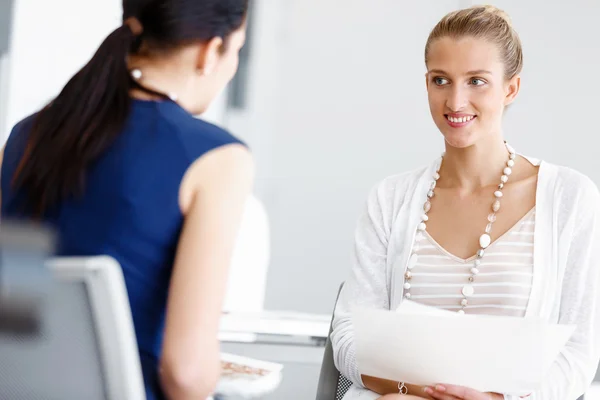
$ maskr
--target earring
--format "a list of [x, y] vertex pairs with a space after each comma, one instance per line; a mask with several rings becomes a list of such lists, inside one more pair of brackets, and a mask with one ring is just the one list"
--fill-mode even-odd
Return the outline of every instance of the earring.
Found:
[[133, 69], [131, 72], [131, 76], [136, 80], [140, 80], [142, 76], [142, 71], [139, 69]]

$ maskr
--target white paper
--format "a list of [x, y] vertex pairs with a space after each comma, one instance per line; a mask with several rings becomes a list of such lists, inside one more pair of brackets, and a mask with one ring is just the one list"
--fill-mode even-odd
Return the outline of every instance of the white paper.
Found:
[[522, 395], [530, 393], [539, 388], [547, 371], [574, 331], [575, 326], [551, 325], [536, 319], [471, 315], [461, 315], [408, 301], [404, 301], [398, 312], [358, 308], [353, 314], [358, 367], [361, 374], [418, 385], [452, 384], [469, 387], [480, 391]]

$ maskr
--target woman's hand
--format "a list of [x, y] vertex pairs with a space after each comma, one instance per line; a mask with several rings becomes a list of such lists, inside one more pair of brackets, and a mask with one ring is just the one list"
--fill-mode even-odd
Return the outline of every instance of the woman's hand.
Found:
[[504, 396], [497, 393], [483, 393], [476, 390], [460, 386], [443, 384], [445, 385], [437, 385], [433, 387], [429, 387], [425, 388], [425, 393], [437, 400], [503, 400]]

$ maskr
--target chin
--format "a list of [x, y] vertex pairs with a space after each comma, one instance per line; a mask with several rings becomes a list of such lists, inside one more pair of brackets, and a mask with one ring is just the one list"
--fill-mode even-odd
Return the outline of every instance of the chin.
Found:
[[442, 135], [443, 135], [446, 143], [453, 148], [462, 149], [470, 147], [474, 145], [476, 141], [476, 136], [470, 132], [462, 132], [458, 131], [452, 132], [448, 132], [442, 131]]
[[445, 140], [448, 145], [454, 148], [456, 148], [461, 149], [471, 147], [475, 142], [476, 141], [459, 139], [458, 140], [451, 138], [446, 137]]

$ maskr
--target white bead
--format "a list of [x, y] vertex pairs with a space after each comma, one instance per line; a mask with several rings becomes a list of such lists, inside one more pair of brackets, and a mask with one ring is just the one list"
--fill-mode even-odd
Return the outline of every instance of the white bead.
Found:
[[432, 190], [436, 188], [437, 184], [438, 183], [434, 180], [430, 186], [431, 191]]
[[492, 213], [488, 215], [488, 221], [492, 223], [496, 221], [497, 215], [496, 217], [495, 213]]
[[516, 159], [516, 155], [515, 153], [511, 153], [509, 156], [509, 157], [511, 160], [515, 160]]
[[419, 224], [418, 229], [420, 231], [425, 231], [426, 229], [426, 223], [423, 222]]
[[504, 175], [509, 176], [512, 174], [512, 169], [510, 167], [506, 167], [503, 171]]
[[462, 294], [466, 297], [468, 297], [473, 296], [475, 291], [473, 286], [469, 285], [465, 285], [462, 290]]
[[488, 223], [485, 229], [485, 231], [488, 235], [489, 234], [491, 233], [493, 224], [492, 223]]
[[408, 270], [405, 274], [405, 279], [408, 280], [412, 279], [412, 273], [409, 271]]
[[418, 261], [418, 255], [413, 253], [409, 259], [408, 265], [408, 269], [411, 270], [415, 267]]
[[407, 293], [409, 292], [405, 293], [404, 297], [407, 299], [410, 299], [411, 297], [411, 293]]
[[432, 190], [430, 190], [427, 195], [428, 198], [432, 198], [434, 195], [434, 191]]
[[508, 176], [506, 175], [502, 175], [501, 178], [501, 182], [503, 183], [507, 183], [508, 181]]
[[472, 270], [471, 271], [472, 275], [478, 275], [479, 273], [479, 269], [474, 267], [470, 269]]
[[468, 305], [468, 301], [467, 299], [463, 299], [461, 302], [462, 307], [463, 306], [467, 306]]
[[499, 190], [495, 192], [494, 191], [494, 196], [497, 198], [501, 198], [503, 197], [503, 193]]
[[474, 261], [474, 265], [477, 267], [481, 265], [481, 260], [479, 259], [475, 259]]
[[510, 159], [507, 163], [507, 166], [511, 168], [514, 167], [515, 163], [514, 160]]
[[431, 202], [427, 201], [424, 205], [424, 212], [426, 213], [430, 211], [431, 207]]
[[461, 310], [458, 311], [458, 314], [463, 315], [465, 314], [465, 311], [461, 309]]
[[137, 80], [141, 79], [142, 75], [142, 73], [140, 69], [135, 69], [131, 71], [131, 76], [136, 80]]
[[499, 202], [498, 200], [494, 202], [492, 208], [494, 212], [498, 212], [500, 209], [500, 200]]
[[421, 220], [422, 218], [422, 221], [426, 222], [430, 219], [429, 218], [427, 214], [423, 214]]
[[477, 253], [477, 257], [482, 258], [483, 258], [483, 257], [485, 254], [485, 250], [483, 249], [479, 249]]
[[490, 235], [486, 233], [480, 236], [479, 241], [480, 247], [484, 249], [488, 247], [491, 243], [491, 239]]
[[434, 180], [436, 181], [440, 179], [440, 176], [438, 172], [435, 172], [433, 178], [434, 176]]
[[409, 290], [411, 288], [411, 284], [408, 282], [407, 281], [404, 285], [404, 289]]

